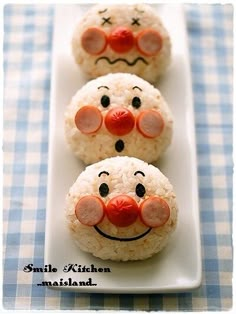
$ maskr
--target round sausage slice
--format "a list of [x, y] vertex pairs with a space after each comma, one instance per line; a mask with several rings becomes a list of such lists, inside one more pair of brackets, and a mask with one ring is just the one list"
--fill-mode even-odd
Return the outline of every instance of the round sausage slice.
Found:
[[120, 53], [125, 53], [132, 49], [132, 48], [134, 44], [134, 37], [132, 32], [129, 28], [121, 26], [116, 28], [111, 32], [111, 33], [108, 38], [108, 41], [110, 46], [115, 52]]
[[105, 49], [107, 45], [107, 36], [105, 32], [99, 28], [97, 27], [89, 27], [82, 35], [81, 40], [81, 44], [85, 51], [90, 54], [93, 55], [97, 55], [103, 52]]
[[105, 212], [105, 205], [102, 200], [98, 197], [94, 196], [85, 196], [80, 199], [76, 205], [75, 210], [75, 214], [78, 220], [83, 224], [89, 226], [93, 226], [98, 224], [103, 219]]
[[131, 132], [135, 125], [135, 119], [132, 113], [126, 108], [119, 107], [117, 108], [110, 109], [106, 115], [105, 120], [105, 124], [108, 131], [114, 135], [121, 136], [125, 135]]
[[127, 195], [119, 195], [117, 196], [112, 198], [108, 203], [106, 209], [107, 216], [111, 223], [119, 227], [126, 227], [130, 225], [135, 222], [137, 218], [139, 213], [138, 209], [138, 205], [134, 199]]
[[85, 106], [81, 108], [80, 108], [76, 114], [75, 119], [75, 121], [76, 127], [82, 132], [80, 133], [89, 134], [95, 133], [98, 129], [99, 130], [102, 124], [103, 120], [102, 114], [101, 113], [99, 109], [93, 106]]
[[136, 38], [136, 44], [139, 51], [143, 54], [147, 56], [153, 56], [155, 55], [161, 50], [162, 46], [162, 38], [160, 34], [156, 31], [152, 29], [145, 29], [138, 34]]
[[145, 110], [140, 113], [137, 118], [137, 128], [140, 133], [145, 137], [150, 138], [154, 138], [160, 135], [164, 127], [164, 121], [160, 113], [156, 111], [152, 110]]
[[146, 226], [155, 228], [156, 227], [160, 227], [166, 223], [169, 218], [170, 214], [170, 209], [167, 203], [162, 198], [155, 196], [154, 196], [147, 199], [143, 202], [140, 205], [140, 216], [142, 221]]

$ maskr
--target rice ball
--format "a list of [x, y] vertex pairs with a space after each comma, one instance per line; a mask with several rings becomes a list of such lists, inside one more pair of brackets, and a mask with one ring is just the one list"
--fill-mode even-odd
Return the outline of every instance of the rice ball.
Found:
[[152, 83], [156, 81], [159, 76], [165, 72], [171, 61], [171, 44], [169, 34], [163, 25], [161, 20], [150, 6], [143, 4], [123, 5], [115, 4], [117, 5], [100, 4], [92, 7], [82, 19], [76, 25], [72, 39], [72, 51], [75, 61], [90, 78], [95, 78], [110, 73], [124, 72], [136, 74]]
[[150, 257], [164, 248], [176, 227], [177, 221], [177, 208], [176, 197], [172, 186], [167, 178], [161, 173], [159, 169], [138, 159], [130, 157], [112, 157], [89, 166], [81, 173], [70, 189], [66, 199], [66, 216], [69, 228], [73, 238], [80, 249], [104, 260], [126, 261], [131, 260], [142, 260]]
[[147, 162], [155, 162], [171, 143], [172, 135], [173, 119], [169, 107], [158, 89], [154, 88], [151, 84], [135, 75], [126, 73], [117, 73], [103, 76], [88, 82], [73, 96], [71, 103], [67, 106], [65, 114], [65, 136], [69, 146], [76, 156], [86, 164], [94, 163], [109, 157], [122, 156], [127, 156], [139, 158]]

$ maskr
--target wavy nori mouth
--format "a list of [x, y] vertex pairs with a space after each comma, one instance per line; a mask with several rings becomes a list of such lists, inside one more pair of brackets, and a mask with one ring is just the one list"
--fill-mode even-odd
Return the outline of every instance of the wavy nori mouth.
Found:
[[123, 58], [119, 58], [112, 60], [111, 60], [107, 57], [105, 56], [103, 56], [96, 59], [95, 64], [96, 64], [101, 60], [106, 60], [109, 64], [113, 65], [112, 64], [118, 63], [116, 62], [121, 62], [125, 63], [129, 66], [134, 66], [138, 61], [142, 62], [147, 65], [148, 65], [148, 63], [144, 58], [140, 57], [138, 57], [131, 62], [130, 62], [127, 60]]
[[106, 238], [110, 240], [123, 241], [121, 242], [127, 241], [125, 242], [137, 240], [142, 238], [148, 234], [151, 230], [152, 228], [147, 229], [145, 232], [139, 235], [133, 237], [127, 238], [122, 238], [111, 236], [105, 233], [96, 226], [94, 226], [94, 229], [101, 235]]

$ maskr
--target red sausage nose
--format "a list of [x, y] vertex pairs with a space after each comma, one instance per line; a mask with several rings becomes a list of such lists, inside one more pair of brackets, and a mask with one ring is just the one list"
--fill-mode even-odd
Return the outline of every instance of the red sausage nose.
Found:
[[132, 113], [126, 108], [114, 108], [110, 110], [109, 110], [105, 118], [105, 124], [108, 131], [114, 135], [116, 135], [120, 136], [125, 135], [132, 131], [134, 127], [135, 123], [135, 119]]
[[138, 216], [139, 212], [138, 206], [134, 199], [126, 195], [120, 195], [111, 199], [108, 203], [106, 209], [107, 216], [110, 221], [110, 222], [119, 227], [126, 227], [130, 225], [135, 222]]
[[133, 46], [135, 41], [132, 31], [128, 28], [124, 27], [118, 27], [114, 29], [109, 36], [108, 40], [111, 48], [116, 52], [121, 53], [125, 53], [132, 49]]

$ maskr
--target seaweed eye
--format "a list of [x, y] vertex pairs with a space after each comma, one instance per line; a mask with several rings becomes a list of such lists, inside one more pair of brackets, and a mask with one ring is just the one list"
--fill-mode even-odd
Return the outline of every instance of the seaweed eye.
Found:
[[146, 192], [146, 191], [145, 187], [141, 184], [140, 183], [136, 185], [136, 192], [137, 196], [142, 197], [143, 197]]
[[132, 18], [132, 22], [131, 25], [135, 25], [135, 24], [139, 26], [141, 25], [139, 21], [139, 18]]
[[101, 105], [105, 108], [109, 106], [110, 104], [110, 99], [107, 95], [103, 95], [101, 98], [100, 103], [101, 101]]
[[112, 22], [110, 21], [111, 17], [105, 18], [106, 17], [102, 17], [102, 19], [103, 21], [101, 25], [105, 25], [106, 23], [112, 25]]
[[132, 106], [137, 109], [141, 106], [141, 101], [139, 97], [134, 97], [132, 100]]
[[107, 196], [109, 192], [109, 188], [107, 184], [106, 183], [102, 183], [99, 187], [99, 192], [102, 197], [106, 197]]

